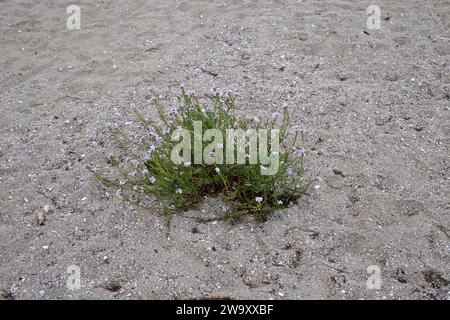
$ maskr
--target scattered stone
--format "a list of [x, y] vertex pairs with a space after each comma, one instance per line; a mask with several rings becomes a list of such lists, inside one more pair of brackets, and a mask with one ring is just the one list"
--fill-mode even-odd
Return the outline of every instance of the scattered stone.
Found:
[[37, 223], [39, 226], [45, 225], [46, 220], [44, 211], [39, 209], [38, 209], [36, 213], [36, 217]]
[[406, 275], [403, 269], [399, 268], [397, 268], [396, 273], [394, 277], [397, 281], [403, 284], [407, 283], [407, 280], [405, 276]]
[[102, 287], [107, 290], [112, 292], [116, 292], [120, 290], [122, 288], [121, 284], [117, 281], [115, 279], [104, 284]]
[[308, 234], [312, 239], [316, 239], [319, 235], [321, 233], [317, 230], [309, 229], [305, 231], [308, 233]]
[[219, 73], [214, 71], [203, 68], [201, 68], [201, 71], [206, 74], [210, 75], [214, 77], [216, 77], [220, 74]]
[[192, 233], [194, 234], [199, 233], [199, 231], [198, 226], [193, 226], [191, 230]]
[[450, 283], [438, 272], [433, 270], [424, 270], [426, 271], [422, 271], [422, 275], [423, 275], [426, 282], [430, 283], [433, 288], [440, 289], [446, 286]]
[[349, 76], [346, 74], [338, 73], [337, 76], [338, 80], [343, 81], [345, 81], [349, 79]]
[[299, 40], [304, 41], [308, 40], [309, 36], [307, 33], [301, 32], [302, 33], [298, 33], [298, 36], [297, 34]]
[[342, 171], [337, 169], [333, 169], [333, 172], [337, 175], [341, 175], [339, 176], [345, 177], [345, 175]]
[[161, 45], [156, 45], [152, 46], [145, 50], [146, 53], [151, 53], [155, 52], [161, 48]]
[[44, 213], [46, 214], [50, 212], [51, 208], [51, 206], [49, 205], [45, 205], [43, 208]]
[[13, 300], [15, 299], [14, 295], [10, 290], [4, 289], [1, 291], [1, 295], [3, 299], [9, 300]]

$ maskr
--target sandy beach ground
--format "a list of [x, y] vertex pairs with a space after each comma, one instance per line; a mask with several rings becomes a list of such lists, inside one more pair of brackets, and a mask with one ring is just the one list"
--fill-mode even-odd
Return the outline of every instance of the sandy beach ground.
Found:
[[[161, 0], [111, 1], [1, 0], [0, 5], [0, 287], [2, 299], [180, 299], [210, 297], [266, 299], [450, 299], [449, 140], [450, 74], [450, 2], [442, 0], [305, 1], [173, 1]], [[133, 207], [97, 183], [88, 169], [108, 172], [107, 155], [118, 152], [109, 128], [130, 126], [135, 107], [154, 115], [152, 100], [157, 96], [168, 110], [183, 86], [204, 98], [215, 90], [238, 92], [237, 107], [241, 116], [267, 116], [287, 103], [292, 110], [295, 123], [307, 128], [307, 171], [312, 176], [321, 176], [320, 188], [288, 209], [278, 211], [260, 226], [248, 220], [234, 226], [224, 221], [199, 223], [188, 215], [216, 216], [217, 210], [206, 203], [201, 211], [174, 217], [170, 228], [153, 212]], [[66, 8], [73, 3], [81, 7], [81, 30], [68, 30]], [[366, 9], [371, 4], [381, 7], [381, 29], [368, 31]], [[81, 289], [69, 290], [67, 268], [73, 264], [80, 268]], [[369, 265], [380, 269], [381, 288], [367, 287]], [[48, 204], [45, 225], [36, 224], [36, 213]]]

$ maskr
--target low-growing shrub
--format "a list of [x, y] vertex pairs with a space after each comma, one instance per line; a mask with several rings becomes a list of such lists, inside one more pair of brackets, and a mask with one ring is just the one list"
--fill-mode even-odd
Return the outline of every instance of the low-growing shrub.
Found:
[[[291, 126], [288, 110], [284, 108], [280, 114], [275, 113], [265, 121], [239, 120], [235, 114], [235, 98], [230, 95], [224, 96], [216, 95], [212, 108], [204, 108], [197, 99], [183, 91], [179, 99], [180, 106], [167, 112], [156, 102], [159, 119], [150, 119], [140, 114], [136, 115], [138, 122], [143, 129], [143, 134], [137, 139], [131, 139], [122, 131], [116, 133], [128, 164], [124, 166], [116, 157], [110, 157], [109, 163], [117, 168], [120, 177], [113, 179], [97, 175], [100, 180], [106, 185], [117, 188], [117, 193], [137, 205], [146, 206], [140, 195], [154, 195], [158, 203], [158, 208], [167, 215], [197, 207], [206, 195], [222, 196], [229, 205], [224, 217], [235, 221], [245, 214], [251, 214], [259, 221], [265, 220], [268, 214], [278, 209], [286, 207], [306, 193], [314, 179], [304, 179], [304, 150], [299, 144], [303, 143], [303, 131]], [[174, 133], [182, 129], [189, 133], [184, 139], [190, 139], [189, 143], [195, 146], [196, 123], [200, 124], [202, 136], [209, 129], [218, 129], [225, 138], [229, 129], [240, 130], [248, 134], [267, 130], [267, 134], [273, 136], [278, 132], [280, 149], [276, 148], [273, 140], [267, 141], [267, 150], [272, 157], [277, 156], [278, 169], [270, 174], [263, 174], [269, 167], [249, 158], [257, 156], [261, 160], [261, 143], [256, 153], [251, 151], [252, 145], [249, 139], [244, 137], [245, 145], [240, 147], [235, 138], [229, 140], [215, 141], [216, 148], [207, 150], [202, 148], [206, 158], [209, 152], [213, 160], [198, 162], [191, 160], [175, 164], [173, 158], [174, 148], [181, 143]], [[237, 151], [244, 152], [245, 164], [227, 163], [219, 151], [231, 150], [235, 156]], [[183, 154], [183, 159], [195, 159], [194, 148], [188, 149], [189, 154]]]

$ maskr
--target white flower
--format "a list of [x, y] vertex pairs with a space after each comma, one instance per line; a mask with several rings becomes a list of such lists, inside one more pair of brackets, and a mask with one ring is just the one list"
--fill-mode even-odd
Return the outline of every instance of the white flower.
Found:
[[150, 171], [146, 168], [144, 168], [142, 171], [142, 175], [145, 175]]
[[149, 181], [153, 184], [156, 182], [156, 178], [153, 176], [149, 178]]
[[317, 186], [314, 186], [315, 191], [316, 190], [320, 189], [320, 185], [315, 185]]
[[294, 169], [292, 168], [288, 168], [287, 171], [288, 174], [291, 175], [294, 173]]
[[183, 191], [181, 190], [183, 189], [177, 188], [176, 190], [176, 194], [182, 194]]
[[150, 161], [152, 158], [152, 152], [149, 150], [148, 150], [145, 155], [144, 158], [145, 161]]
[[191, 164], [191, 162], [184, 162], [184, 166], [187, 167], [189, 167]]
[[279, 115], [279, 113], [277, 112], [273, 112], [272, 115], [272, 119], [276, 119]]
[[278, 200], [277, 203], [279, 205], [283, 205], [283, 201], [282, 200]]
[[220, 168], [217, 167], [213, 170], [218, 174], [220, 173]]
[[261, 197], [256, 197], [255, 200], [256, 202], [261, 203], [263, 200], [263, 198]]
[[296, 149], [295, 154], [300, 157], [306, 156], [305, 155], [305, 150], [302, 148], [298, 148], [300, 149]]

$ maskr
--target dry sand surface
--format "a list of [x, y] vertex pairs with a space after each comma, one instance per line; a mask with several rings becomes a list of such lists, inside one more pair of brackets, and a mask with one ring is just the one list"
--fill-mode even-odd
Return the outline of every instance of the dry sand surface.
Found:
[[[449, 147], [450, 63], [450, 2], [445, 0], [289, 1], [172, 1], [162, 0], [112, 1], [0, 0], [0, 297], [22, 299], [178, 299], [208, 297], [271, 299], [409, 299], [450, 299]], [[182, 85], [205, 98], [214, 90], [238, 92], [237, 106], [241, 117], [259, 115], [264, 117], [288, 103], [296, 123], [307, 128], [307, 167], [309, 175], [322, 177], [319, 188], [288, 209], [278, 211], [263, 225], [247, 220], [235, 226], [223, 221], [200, 223], [190, 216], [174, 218], [169, 229], [164, 225], [164, 218], [144, 209], [134, 208], [97, 183], [88, 169], [108, 170], [107, 155], [119, 152], [111, 137], [110, 127], [129, 128], [135, 107], [154, 115], [152, 100], [157, 96], [165, 107], [170, 108]], [[371, 4], [381, 6], [381, 30], [366, 30], [366, 8]], [[66, 9], [71, 3], [81, 6], [81, 30], [66, 29]], [[66, 285], [69, 265], [80, 266], [82, 289], [69, 291]], [[381, 289], [367, 289], [367, 268], [374, 264], [381, 268]], [[218, 212], [206, 203], [202, 210], [188, 214], [210, 217]], [[48, 204], [44, 225], [36, 224], [36, 213]]]

